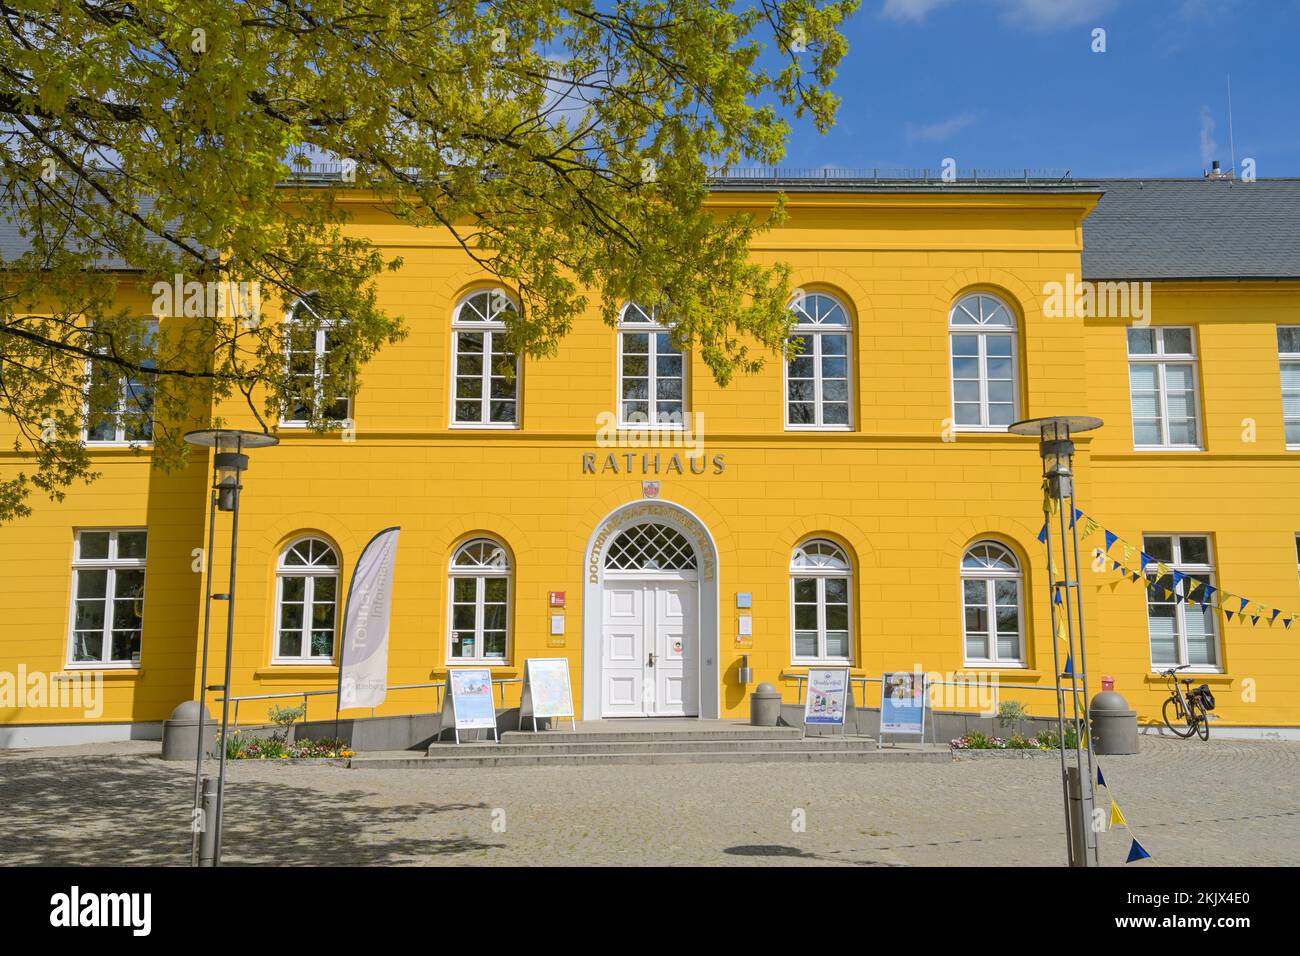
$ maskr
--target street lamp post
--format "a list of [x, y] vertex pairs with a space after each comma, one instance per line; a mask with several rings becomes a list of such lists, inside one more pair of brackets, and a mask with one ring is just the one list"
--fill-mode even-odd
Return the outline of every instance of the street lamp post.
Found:
[[[203, 820], [203, 827], [215, 827], [212, 866], [220, 866], [226, 760], [226, 740], [229, 724], [229, 706], [232, 666], [240, 493], [242, 489], [241, 476], [248, 466], [246, 450], [278, 444], [278, 439], [268, 434], [231, 429], [215, 429], [188, 432], [183, 439], [191, 445], [215, 449], [213, 460], [214, 473], [205, 595], [205, 609], [200, 691], [200, 725], [196, 759], [195, 810], [199, 808], [201, 767], [205, 741], [206, 695], [209, 690], [221, 690], [223, 703], [219, 758], [219, 768], [214, 820]], [[223, 684], [209, 687], [207, 681], [211, 603], [213, 599], [227, 602], [227, 626]], [[228, 593], [212, 594], [212, 554], [214, 550], [215, 513], [218, 509], [232, 514]]]
[[[1043, 498], [1054, 667], [1057, 694], [1062, 782], [1069, 866], [1099, 866], [1097, 834], [1093, 821], [1095, 775], [1088, 717], [1089, 694], [1073, 466], [1075, 447], [1072, 436], [1102, 426], [1101, 419], [1082, 416], [1055, 416], [1021, 421], [1009, 426], [1010, 433], [1037, 436], [1043, 465]], [[1072, 705], [1072, 723], [1075, 738], [1073, 766], [1067, 766], [1065, 738], [1065, 696], [1067, 683]], [[1059, 567], [1053, 551], [1057, 537], [1052, 527], [1054, 519], [1059, 527]], [[1060, 659], [1061, 641], [1067, 646], [1066, 668], [1063, 672]]]

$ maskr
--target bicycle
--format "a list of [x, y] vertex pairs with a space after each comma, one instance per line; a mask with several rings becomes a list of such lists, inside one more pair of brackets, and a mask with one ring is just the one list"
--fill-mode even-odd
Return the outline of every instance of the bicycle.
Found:
[[[1191, 678], [1178, 678], [1176, 673], [1190, 665], [1181, 665], [1162, 672], [1162, 676], [1167, 677], [1170, 688], [1170, 696], [1163, 704], [1163, 716], [1165, 723], [1174, 734], [1185, 739], [1198, 735], [1205, 742], [1209, 737], [1208, 712], [1214, 709], [1215, 704], [1208, 685], [1204, 684], [1193, 690]], [[1180, 689], [1180, 681], [1186, 687]]]

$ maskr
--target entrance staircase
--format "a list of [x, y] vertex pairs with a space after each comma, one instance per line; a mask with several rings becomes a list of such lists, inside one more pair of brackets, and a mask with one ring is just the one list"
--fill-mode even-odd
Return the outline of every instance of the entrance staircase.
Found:
[[429, 745], [427, 755], [408, 751], [358, 754], [348, 764], [355, 769], [472, 769], [500, 767], [790, 762], [873, 762], [884, 761], [951, 762], [948, 746], [906, 749], [878, 748], [875, 738], [835, 732], [804, 736], [798, 727], [754, 727], [738, 721], [684, 719], [578, 721], [576, 732], [564, 720], [560, 729], [541, 731], [504, 731], [500, 741], [468, 741], [463, 731], [461, 744], [440, 741]]

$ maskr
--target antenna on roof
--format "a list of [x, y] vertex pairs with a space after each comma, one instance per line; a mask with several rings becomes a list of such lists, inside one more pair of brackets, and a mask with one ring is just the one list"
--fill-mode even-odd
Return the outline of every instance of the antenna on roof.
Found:
[[1234, 179], [1236, 174], [1235, 157], [1235, 142], [1233, 136], [1233, 123], [1230, 72], [1227, 77], [1228, 113], [1230, 141], [1231, 165], [1231, 169]]

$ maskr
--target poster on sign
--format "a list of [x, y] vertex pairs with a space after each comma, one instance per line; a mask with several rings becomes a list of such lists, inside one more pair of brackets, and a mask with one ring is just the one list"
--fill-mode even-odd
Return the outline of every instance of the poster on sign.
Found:
[[576, 732], [576, 724], [567, 657], [566, 658], [527, 659], [526, 664], [520, 710], [520, 730], [525, 718], [532, 718], [533, 732], [537, 732], [537, 718], [570, 718], [571, 728]]
[[845, 726], [847, 712], [851, 704], [850, 670], [846, 667], [809, 667], [808, 672], [808, 688], [805, 701], [804, 723], [806, 728], [810, 725], [833, 725]]
[[887, 735], [917, 737], [923, 741], [928, 695], [925, 673], [895, 672], [882, 674], [882, 701], [879, 739]]
[[491, 676], [489, 668], [452, 668], [448, 670], [447, 691], [444, 700], [444, 715], [443, 728], [447, 726], [446, 717], [449, 711], [454, 726], [456, 743], [460, 742], [459, 734], [461, 730], [491, 729], [497, 740], [497, 723]]

